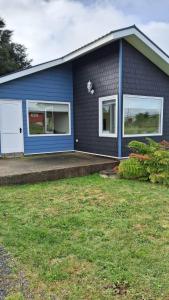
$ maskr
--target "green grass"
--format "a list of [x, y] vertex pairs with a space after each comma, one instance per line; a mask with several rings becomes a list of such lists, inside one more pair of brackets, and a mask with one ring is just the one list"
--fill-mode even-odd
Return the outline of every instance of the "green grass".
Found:
[[13, 254], [19, 267], [24, 269], [36, 296], [41, 289], [57, 295], [59, 299], [129, 299], [147, 300], [154, 299], [169, 299], [169, 191], [166, 187], [135, 181], [104, 179], [96, 175], [86, 177], [64, 180], [48, 183], [9, 187], [1, 187], [0, 192], [0, 242]]

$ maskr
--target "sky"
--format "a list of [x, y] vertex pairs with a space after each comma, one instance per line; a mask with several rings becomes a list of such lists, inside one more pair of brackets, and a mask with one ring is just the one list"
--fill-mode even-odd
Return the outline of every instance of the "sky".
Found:
[[156, 43], [165, 51], [169, 54], [169, 0], [88, 0], [0, 0], [0, 16], [5, 20], [8, 29], [14, 30], [13, 41], [23, 44], [26, 46], [29, 57], [33, 59], [33, 65], [54, 59], [64, 55], [69, 52], [113, 30], [135, 24]]

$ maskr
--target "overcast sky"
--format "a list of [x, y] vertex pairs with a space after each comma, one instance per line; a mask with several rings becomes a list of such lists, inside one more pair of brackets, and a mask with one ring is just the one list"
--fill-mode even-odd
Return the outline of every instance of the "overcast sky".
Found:
[[4, 18], [8, 28], [14, 30], [14, 35], [13, 40], [23, 44], [27, 47], [30, 58], [33, 58], [33, 64], [35, 64], [57, 58], [77, 48], [110, 31], [119, 28], [135, 24], [142, 30], [165, 51], [169, 54], [169, 0], [99, 0], [10, 0], [0, 0], [0, 17]]

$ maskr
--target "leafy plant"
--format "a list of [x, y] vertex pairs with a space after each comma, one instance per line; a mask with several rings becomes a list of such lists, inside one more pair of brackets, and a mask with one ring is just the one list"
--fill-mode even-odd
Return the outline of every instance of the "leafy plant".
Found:
[[130, 149], [134, 151], [133, 152], [141, 154], [150, 154], [155, 153], [153, 152], [159, 149], [160, 149], [160, 144], [156, 142], [149, 138], [146, 138], [147, 142], [147, 144], [139, 141], [131, 141], [128, 146], [129, 146]]
[[145, 143], [137, 141], [133, 141], [129, 143], [129, 148], [133, 150], [133, 153], [130, 154], [129, 159], [120, 163], [118, 170], [120, 177], [124, 178], [133, 179], [145, 179], [149, 180], [153, 183], [159, 183], [169, 185], [169, 152], [168, 147], [169, 143], [166, 141], [162, 141], [160, 144], [151, 139], [147, 138]]
[[149, 178], [152, 183], [160, 183], [165, 185], [169, 185], [169, 173], [165, 172], [160, 172], [162, 173], [154, 174], [150, 174]]
[[148, 172], [147, 174], [146, 169], [144, 165], [136, 158], [131, 157], [130, 159], [124, 160], [120, 163], [118, 171], [119, 171], [119, 175], [124, 178], [129, 179], [133, 179], [142, 178], [148, 177]]

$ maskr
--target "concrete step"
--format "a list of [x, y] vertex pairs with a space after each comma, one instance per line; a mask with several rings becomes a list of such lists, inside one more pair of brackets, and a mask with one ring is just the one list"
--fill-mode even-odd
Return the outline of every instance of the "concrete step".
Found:
[[24, 184], [29, 183], [33, 183], [49, 181], [67, 178], [75, 177], [84, 176], [95, 173], [101, 171], [105, 169], [109, 169], [115, 167], [120, 162], [110, 160], [110, 162], [98, 163], [91, 163], [83, 165], [71, 167], [53, 169], [49, 170], [39, 171], [33, 171], [29, 173], [22, 173], [4, 176], [0, 175], [0, 185]]

